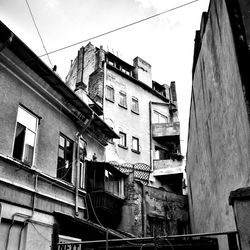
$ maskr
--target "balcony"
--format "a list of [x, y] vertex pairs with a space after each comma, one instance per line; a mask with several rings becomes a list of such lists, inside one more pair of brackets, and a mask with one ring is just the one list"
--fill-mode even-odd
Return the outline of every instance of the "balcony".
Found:
[[174, 122], [172, 123], [156, 123], [152, 124], [152, 136], [155, 137], [175, 136], [179, 136], [180, 134], [180, 122]]
[[101, 224], [105, 227], [116, 229], [119, 224], [121, 220], [122, 208], [122, 204], [123, 206], [124, 199], [123, 199], [108, 192], [103, 190], [100, 190], [96, 191], [92, 191], [91, 194], [90, 193], [92, 205], [96, 214], [97, 215], [95, 215], [90, 213], [90, 217], [94, 222], [97, 216]]
[[108, 212], [112, 214], [116, 213], [119, 214], [122, 206], [123, 204], [123, 199], [109, 193], [105, 191], [94, 191], [92, 192], [91, 193], [91, 197], [93, 205], [95, 209], [104, 211]]
[[163, 159], [159, 160], [155, 160], [153, 161], [154, 167], [153, 175], [155, 176], [159, 176], [175, 174], [183, 173], [182, 161], [174, 160], [170, 159], [166, 159], [162, 160]]

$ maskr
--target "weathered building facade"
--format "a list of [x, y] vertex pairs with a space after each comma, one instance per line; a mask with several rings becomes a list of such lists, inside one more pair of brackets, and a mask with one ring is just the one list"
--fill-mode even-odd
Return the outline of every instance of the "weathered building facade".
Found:
[[[86, 220], [86, 205], [85, 170], [86, 159], [91, 160], [93, 155], [98, 155], [100, 160], [105, 161], [105, 147], [110, 139], [118, 137], [114, 132], [91, 108], [72, 92], [54, 72], [50, 69], [16, 36], [2, 23], [0, 23], [0, 106], [0, 235], [0, 249], [49, 249], [54, 242], [67, 238], [91, 239], [91, 235], [98, 237], [105, 236], [105, 231], [103, 227], [90, 224]], [[84, 224], [89, 230], [83, 230]]]
[[138, 181], [133, 181], [130, 175], [125, 182], [125, 194], [126, 198], [123, 206], [122, 219], [118, 229], [128, 232], [138, 237], [173, 235], [179, 235], [187, 233], [189, 229], [188, 224], [188, 203], [187, 196], [166, 191], [162, 189], [144, 185]]
[[188, 146], [186, 168], [188, 180], [190, 216], [192, 233], [236, 230], [232, 207], [230, 208], [228, 200], [231, 191], [241, 187], [250, 186], [250, 170], [249, 166], [250, 154], [249, 105], [249, 87], [250, 80], [249, 67], [250, 63], [249, 56], [249, 14], [250, 6], [248, 1], [211, 0], [208, 12], [203, 14], [201, 24], [201, 30], [196, 32], [193, 68], [193, 80], [190, 111]]
[[148, 172], [152, 171], [150, 179], [152, 185], [157, 187], [164, 186], [166, 189], [182, 193], [182, 158], [180, 150], [180, 126], [178, 118], [177, 101], [175, 83], [172, 81], [170, 87], [166, 85], [162, 85], [152, 80], [151, 65], [139, 57], [135, 57], [132, 66], [113, 54], [105, 51], [102, 47], [97, 48], [90, 43], [80, 49], [76, 58], [71, 64], [70, 70], [66, 79], [66, 84], [81, 97], [86, 93], [98, 104], [101, 111], [100, 114], [103, 118], [114, 130], [120, 136], [120, 140], [114, 140], [106, 147], [106, 160], [123, 164], [130, 164], [143, 163], [149, 165]]
[[[95, 96], [89, 96], [84, 92], [83, 75], [77, 80], [78, 84], [75, 93], [61, 79], [58, 75], [49, 68], [11, 31], [4, 24], [0, 23], [0, 127], [0, 249], [57, 249], [56, 243], [74, 242], [104, 239], [108, 231], [109, 239], [135, 236], [139, 237], [153, 235], [160, 230], [161, 234], [166, 233], [170, 234], [186, 228], [187, 224], [187, 203], [186, 196], [151, 187], [146, 187], [143, 183], [146, 179], [140, 175], [147, 164], [134, 164], [122, 165], [114, 163], [114, 159], [106, 151], [107, 147], [117, 147], [113, 139], [119, 139], [118, 134], [103, 119], [103, 107]], [[174, 120], [177, 124], [174, 131], [170, 124], [164, 126], [165, 132], [162, 138], [162, 128], [154, 128], [155, 138], [163, 139], [165, 135], [178, 139], [178, 120]], [[176, 113], [176, 103], [165, 103], [166, 96], [157, 93], [155, 98], [151, 105], [153, 109], [159, 106], [158, 110], [164, 110], [163, 106], [172, 107]], [[139, 142], [126, 147], [122, 144], [120, 135], [120, 148], [135, 153], [133, 157], [146, 156], [141, 149]], [[130, 112], [137, 116], [140, 114], [136, 103]], [[101, 80], [102, 76], [94, 77], [90, 74], [90, 78], [94, 81]], [[162, 91], [166, 89], [155, 83], [155, 87]], [[144, 175], [150, 174], [145, 168]], [[135, 158], [135, 162], [144, 160]], [[136, 130], [132, 130], [137, 137]], [[112, 164], [106, 161], [113, 160]], [[163, 123], [159, 122], [158, 127]], [[174, 83], [172, 93], [174, 93]]]

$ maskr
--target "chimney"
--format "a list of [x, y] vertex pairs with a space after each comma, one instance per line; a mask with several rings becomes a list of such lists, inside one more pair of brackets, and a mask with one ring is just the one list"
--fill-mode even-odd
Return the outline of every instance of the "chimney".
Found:
[[175, 81], [171, 81], [170, 86], [170, 99], [173, 103], [177, 105], [177, 97], [176, 90]]
[[133, 64], [135, 68], [134, 71], [134, 77], [138, 80], [149, 86], [151, 89], [152, 87], [152, 78], [151, 69], [151, 65], [139, 57], [136, 57], [135, 59], [134, 57]]

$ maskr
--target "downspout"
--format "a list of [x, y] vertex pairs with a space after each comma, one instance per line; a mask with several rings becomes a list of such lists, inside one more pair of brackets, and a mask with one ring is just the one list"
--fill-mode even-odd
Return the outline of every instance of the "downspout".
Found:
[[94, 118], [94, 113], [93, 111], [89, 120], [86, 124], [82, 129], [80, 133], [79, 131], [76, 135], [76, 140], [77, 148], [75, 148], [73, 152], [76, 150], [76, 183], [75, 188], [76, 186], [75, 193], [75, 215], [78, 216], [79, 214], [78, 208], [79, 206], [79, 200], [78, 202], [79, 194], [79, 183], [80, 175], [79, 177], [80, 170], [79, 172], [80, 166], [80, 146], [79, 148], [80, 142], [80, 138], [81, 136], [84, 132], [90, 125], [92, 121]]
[[24, 223], [20, 231], [18, 243], [18, 249], [20, 249], [21, 245], [21, 240], [23, 231], [26, 226], [28, 222], [34, 215], [35, 208], [36, 196], [38, 182], [38, 178], [39, 174], [37, 173], [35, 176], [34, 188], [34, 192], [32, 204], [32, 211], [31, 215], [27, 215], [22, 213], [17, 212], [12, 215], [12, 222], [8, 230], [6, 243], [5, 246], [5, 250], [9, 249], [8, 248], [9, 241], [10, 235], [11, 230], [14, 225], [15, 219], [15, 217], [20, 217], [26, 219], [22, 222]]
[[143, 183], [141, 183], [142, 189], [142, 198], [141, 209], [142, 225], [142, 237], [146, 237], [146, 208], [145, 193], [145, 188]]
[[150, 138], [150, 161], [151, 169], [153, 172], [153, 156], [152, 141], [152, 103], [153, 102], [149, 101], [149, 122]]

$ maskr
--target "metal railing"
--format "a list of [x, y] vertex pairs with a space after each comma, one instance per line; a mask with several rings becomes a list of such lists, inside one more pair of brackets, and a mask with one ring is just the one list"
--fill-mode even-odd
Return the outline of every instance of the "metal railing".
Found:
[[149, 249], [185, 249], [189, 249], [216, 250], [220, 249], [218, 242], [218, 236], [226, 236], [228, 244], [228, 250], [241, 250], [239, 239], [238, 231], [217, 232], [211, 233], [189, 234], [183, 235], [161, 236], [157, 237], [132, 238], [114, 239], [109, 239], [109, 234], [108, 229], [106, 235], [106, 240], [100, 240], [76, 242], [60, 243], [55, 244], [52, 249], [54, 250], [75, 249], [79, 250], [88, 249], [96, 250], [99, 249], [136, 249], [141, 250], [146, 248]]

